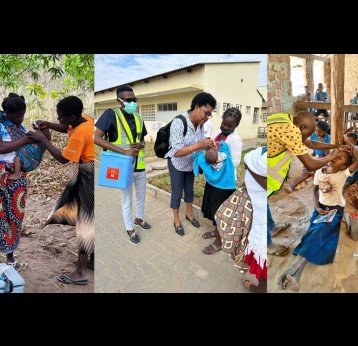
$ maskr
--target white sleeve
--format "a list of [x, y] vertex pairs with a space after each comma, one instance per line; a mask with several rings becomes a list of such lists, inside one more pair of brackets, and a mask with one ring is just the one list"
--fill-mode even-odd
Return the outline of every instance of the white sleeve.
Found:
[[235, 168], [239, 166], [240, 165], [242, 149], [242, 143], [241, 138], [236, 134], [237, 135], [232, 134], [234, 135], [229, 135], [227, 141], [230, 148], [231, 157], [234, 164]]

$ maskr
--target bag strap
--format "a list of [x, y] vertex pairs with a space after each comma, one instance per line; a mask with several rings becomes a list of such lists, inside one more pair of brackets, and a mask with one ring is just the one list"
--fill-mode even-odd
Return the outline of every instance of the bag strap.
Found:
[[183, 123], [184, 127], [184, 131], [183, 136], [184, 138], [187, 132], [187, 125], [188, 127], [186, 119], [181, 113], [180, 115], [176, 116], [176, 118], [181, 119]]
[[267, 190], [267, 178], [259, 175], [255, 173], [245, 164], [245, 167], [250, 173], [258, 184], [265, 190]]

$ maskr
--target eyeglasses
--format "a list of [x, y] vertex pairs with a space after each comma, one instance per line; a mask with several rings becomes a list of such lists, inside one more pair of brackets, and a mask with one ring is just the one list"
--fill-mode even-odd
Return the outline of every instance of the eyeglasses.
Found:
[[128, 102], [129, 103], [134, 102], [136, 103], [138, 99], [136, 98], [128, 98], [122, 99], [118, 97], [118, 100], [122, 101], [124, 104], [124, 102]]
[[203, 110], [204, 110], [205, 114], [205, 116], [209, 119], [213, 116], [212, 113], [207, 110], [203, 107], [199, 107]]

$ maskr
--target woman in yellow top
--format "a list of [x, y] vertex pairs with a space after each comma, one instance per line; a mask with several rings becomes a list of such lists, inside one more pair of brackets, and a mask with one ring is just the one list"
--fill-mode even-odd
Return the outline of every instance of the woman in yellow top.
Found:
[[35, 123], [40, 129], [47, 128], [69, 134], [69, 140], [62, 152], [52, 144], [45, 136], [38, 132], [30, 132], [26, 135], [37, 141], [41, 141], [55, 159], [64, 164], [70, 161], [78, 164], [74, 173], [61, 195], [49, 217], [45, 225], [52, 223], [72, 225], [76, 225], [77, 238], [79, 242], [77, 269], [68, 275], [59, 275], [55, 278], [62, 283], [69, 284], [84, 285], [88, 284], [87, 274], [88, 256], [91, 255], [91, 261], [93, 266], [94, 256], [94, 144], [93, 138], [94, 126], [94, 122], [93, 118], [82, 114], [83, 108], [83, 103], [77, 96], [70, 96], [61, 100], [57, 105], [57, 111], [59, 124], [52, 123], [40, 120]]

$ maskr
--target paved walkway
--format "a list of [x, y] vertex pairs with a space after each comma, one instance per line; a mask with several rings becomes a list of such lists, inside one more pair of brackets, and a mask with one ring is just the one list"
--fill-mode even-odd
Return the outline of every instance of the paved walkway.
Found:
[[[201, 252], [202, 248], [210, 244], [213, 239], [205, 240], [201, 238], [201, 234], [214, 228], [209, 221], [201, 217], [201, 213], [196, 208], [194, 215], [203, 225], [198, 229], [192, 226], [185, 218], [185, 212], [180, 212], [182, 223], [186, 233], [184, 237], [180, 237], [174, 231], [172, 211], [169, 206], [170, 194], [148, 186], [146, 197], [146, 214], [145, 219], [153, 228], [148, 232], [138, 231], [142, 242], [138, 245], [133, 245], [129, 240], [124, 226], [121, 208], [121, 190], [95, 186], [95, 191], [96, 200], [95, 211], [96, 249], [95, 282], [95, 293], [110, 292], [235, 292], [248, 292], [242, 283], [243, 276], [233, 264], [233, 260], [221, 251], [213, 255], [206, 255]], [[248, 145], [256, 146], [259, 139], [253, 139]]]

